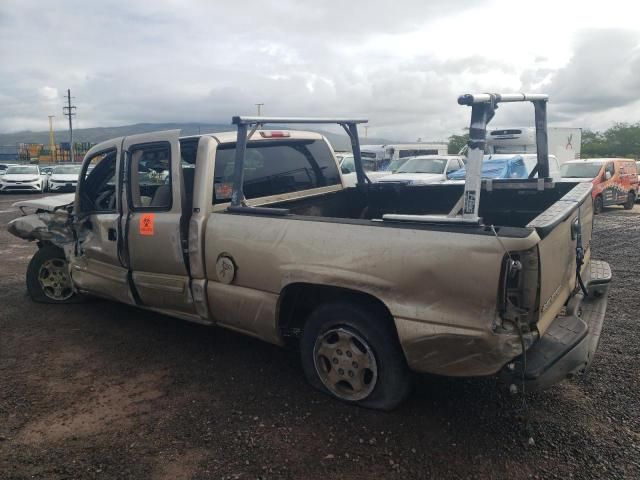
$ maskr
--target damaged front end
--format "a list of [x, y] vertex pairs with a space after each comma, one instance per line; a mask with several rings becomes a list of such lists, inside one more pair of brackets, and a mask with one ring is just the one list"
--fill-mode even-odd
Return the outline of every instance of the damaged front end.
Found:
[[7, 229], [13, 235], [28, 241], [37, 241], [39, 245], [46, 244], [51, 244], [66, 250], [74, 244], [77, 237], [73, 223], [73, 204], [74, 194], [46, 197], [41, 199], [18, 202], [13, 205], [21, 211], [24, 215], [9, 222]]
[[66, 210], [60, 209], [53, 212], [42, 212], [21, 216], [8, 223], [8, 231], [15, 236], [30, 241], [46, 242], [63, 248], [65, 245], [73, 243], [75, 239], [74, 232], [70, 224], [71, 214]]

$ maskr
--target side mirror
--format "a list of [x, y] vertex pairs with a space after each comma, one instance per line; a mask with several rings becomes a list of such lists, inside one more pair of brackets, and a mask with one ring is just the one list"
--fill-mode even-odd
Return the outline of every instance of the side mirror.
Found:
[[605, 180], [610, 180], [612, 176], [610, 172], [608, 171], [606, 171], [604, 177], [605, 175]]
[[343, 174], [347, 174], [351, 173], [349, 169], [345, 167], [341, 167], [341, 173]]

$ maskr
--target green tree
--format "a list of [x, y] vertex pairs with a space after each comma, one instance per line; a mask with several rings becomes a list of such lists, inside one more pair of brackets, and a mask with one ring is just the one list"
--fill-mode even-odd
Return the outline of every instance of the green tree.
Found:
[[463, 147], [467, 145], [469, 139], [469, 135], [470, 134], [466, 133], [462, 135], [458, 135], [454, 134], [449, 137], [448, 142], [448, 153], [454, 155], [458, 154]]
[[581, 158], [600, 157], [605, 155], [606, 147], [606, 140], [600, 132], [596, 132], [586, 129], [582, 131], [581, 152]]
[[589, 130], [583, 130], [582, 135], [582, 141], [581, 158], [607, 157], [617, 157], [640, 158], [640, 122], [632, 124], [619, 122], [603, 132], [596, 132]]
[[631, 124], [625, 123], [616, 123], [614, 126], [605, 131], [603, 135], [606, 141], [609, 156], [622, 157], [629, 157], [638, 158], [640, 155], [640, 123]]

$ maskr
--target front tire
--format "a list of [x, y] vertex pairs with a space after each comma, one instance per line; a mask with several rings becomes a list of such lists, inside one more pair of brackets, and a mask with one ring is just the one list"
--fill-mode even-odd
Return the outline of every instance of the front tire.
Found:
[[76, 303], [84, 299], [74, 289], [70, 275], [68, 263], [63, 250], [58, 247], [50, 245], [41, 248], [35, 253], [28, 265], [26, 279], [28, 293], [33, 301], [40, 303], [48, 303], [59, 304]]
[[603, 199], [601, 195], [598, 195], [595, 199], [594, 201], [593, 210], [594, 215], [596, 215], [602, 213], [603, 209]]
[[390, 410], [398, 406], [409, 395], [411, 388], [411, 377], [394, 328], [380, 309], [370, 305], [348, 302], [336, 302], [319, 306], [309, 317], [304, 327], [300, 345], [302, 366], [308, 381], [317, 389], [343, 401], [369, 408], [384, 410]]
[[635, 193], [631, 191], [631, 192], [628, 193], [627, 203], [623, 204], [623, 208], [626, 210], [630, 210], [634, 208], [636, 198], [635, 197]]

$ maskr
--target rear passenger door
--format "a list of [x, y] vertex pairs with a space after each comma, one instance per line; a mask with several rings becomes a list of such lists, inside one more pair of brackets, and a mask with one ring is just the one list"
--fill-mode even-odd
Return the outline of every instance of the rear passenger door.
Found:
[[127, 242], [126, 258], [138, 303], [150, 307], [188, 313], [194, 312], [191, 296], [184, 233], [181, 224], [184, 203], [182, 183], [181, 157], [178, 130], [126, 137], [123, 147], [126, 169], [124, 178], [126, 199], [126, 214], [124, 219]]

